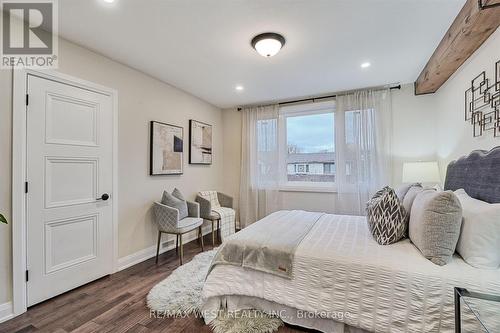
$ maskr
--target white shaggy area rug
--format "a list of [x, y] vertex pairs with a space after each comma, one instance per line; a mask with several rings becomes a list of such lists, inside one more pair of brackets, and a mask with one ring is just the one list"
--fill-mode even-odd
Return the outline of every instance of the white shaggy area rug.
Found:
[[[179, 267], [175, 270], [165, 279], [153, 287], [150, 291], [147, 297], [147, 304], [149, 308], [164, 317], [179, 317], [191, 314], [199, 314], [202, 303], [201, 295], [205, 279], [211, 262], [216, 253], [217, 248], [209, 251], [201, 253], [196, 256], [189, 262]], [[238, 313], [229, 313], [221, 311], [216, 319], [212, 321], [211, 326], [215, 333], [271, 333], [277, 331], [283, 324], [282, 320], [278, 318], [270, 316], [262, 312], [254, 310], [246, 310]]]
[[283, 321], [279, 318], [270, 316], [261, 311], [255, 310], [243, 310], [236, 313], [231, 313], [221, 312], [217, 318], [210, 324], [215, 333], [272, 333], [277, 331], [283, 325]]

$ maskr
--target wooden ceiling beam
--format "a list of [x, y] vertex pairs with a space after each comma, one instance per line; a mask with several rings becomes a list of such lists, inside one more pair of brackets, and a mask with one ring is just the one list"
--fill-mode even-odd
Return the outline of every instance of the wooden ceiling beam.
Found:
[[[500, 25], [500, 6], [481, 9], [479, 7], [479, 0], [467, 0], [465, 4], [455, 19], [417, 79], [415, 83], [415, 94], [417, 95], [433, 93], [437, 91], [458, 68], [467, 60]], [[491, 5], [500, 3], [500, 0], [481, 0], [483, 5]]]

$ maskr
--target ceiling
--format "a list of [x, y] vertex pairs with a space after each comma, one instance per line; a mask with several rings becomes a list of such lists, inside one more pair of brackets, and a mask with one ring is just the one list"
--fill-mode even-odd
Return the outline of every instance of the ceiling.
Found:
[[[415, 80], [466, 0], [227, 0], [117, 0], [112, 4], [107, 4], [102, 0], [59, 0], [59, 32], [63, 37], [191, 93], [221, 108], [308, 96], [392, 83], [407, 83]], [[282, 33], [286, 39], [286, 46], [273, 58], [263, 58], [250, 47], [250, 40], [257, 34], [268, 31]], [[369, 61], [372, 67], [361, 69], [360, 64]], [[236, 85], [243, 85], [244, 91], [236, 91]]]

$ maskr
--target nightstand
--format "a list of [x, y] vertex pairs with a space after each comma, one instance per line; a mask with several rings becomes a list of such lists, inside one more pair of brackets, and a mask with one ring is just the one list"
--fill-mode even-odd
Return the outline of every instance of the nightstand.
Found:
[[[500, 324], [500, 296], [482, 293], [471, 292], [464, 288], [454, 287], [455, 313], [455, 333], [469, 332], [469, 330], [462, 331], [462, 309], [466, 309], [472, 316], [482, 331], [488, 333], [499, 332]], [[474, 332], [480, 333], [475, 330]]]

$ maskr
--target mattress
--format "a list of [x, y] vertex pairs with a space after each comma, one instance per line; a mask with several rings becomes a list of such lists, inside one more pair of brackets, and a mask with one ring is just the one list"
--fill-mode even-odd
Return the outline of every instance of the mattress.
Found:
[[[265, 273], [231, 265], [217, 265], [207, 277], [203, 290], [204, 312], [210, 313], [227, 304], [226, 296], [241, 296], [257, 298], [290, 308], [320, 316], [327, 319], [371, 332], [454, 332], [454, 307], [453, 286], [466, 288], [471, 291], [500, 294], [500, 269], [486, 270], [474, 268], [455, 255], [450, 263], [444, 266], [438, 266], [425, 259], [414, 245], [407, 239], [391, 245], [381, 246], [373, 240], [367, 226], [365, 217], [324, 214], [297, 247], [294, 258], [292, 278], [288, 279]], [[496, 308], [483, 306], [481, 310], [482, 316], [487, 318], [496, 331], [500, 331], [500, 317]], [[478, 324], [469, 313], [463, 311], [463, 330], [469, 332], [481, 332]], [[273, 219], [272, 214], [257, 223], [266, 223], [266, 219]], [[208, 316], [204, 319], [208, 322], [213, 318]]]

